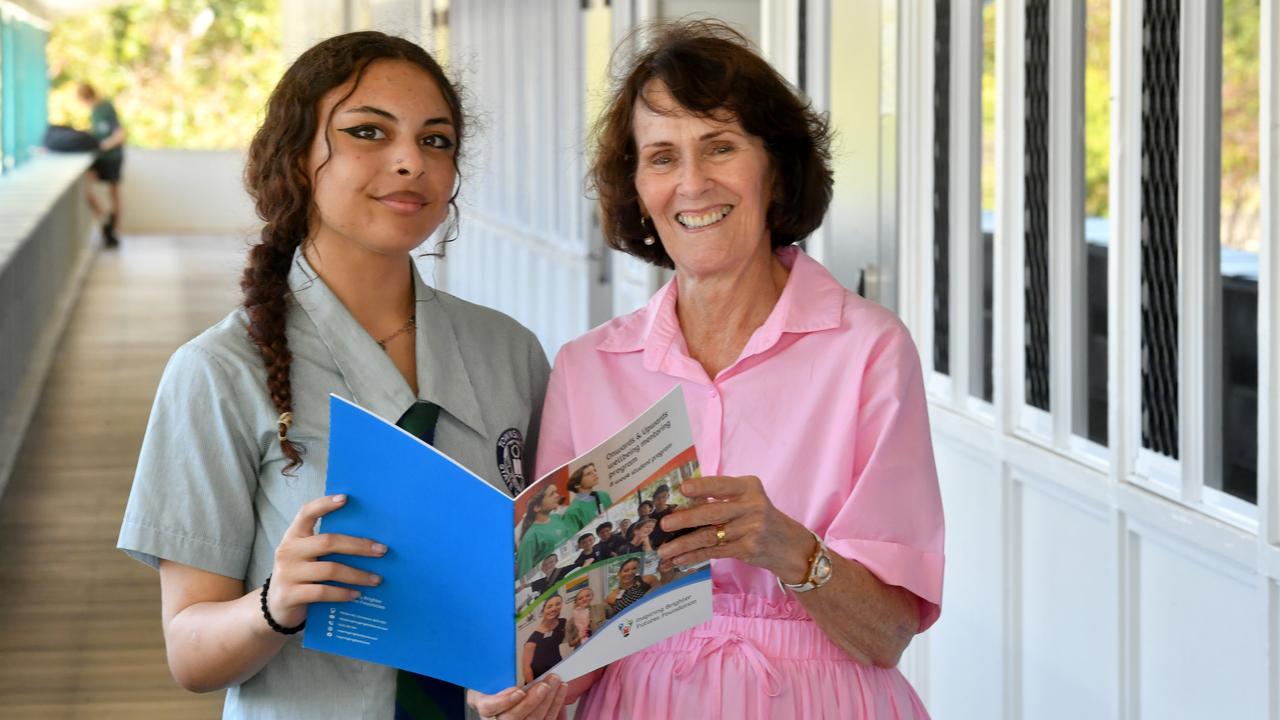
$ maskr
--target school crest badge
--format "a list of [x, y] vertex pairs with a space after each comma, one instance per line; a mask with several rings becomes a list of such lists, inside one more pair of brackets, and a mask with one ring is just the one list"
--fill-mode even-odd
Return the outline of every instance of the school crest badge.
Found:
[[517, 428], [513, 427], [503, 431], [498, 440], [496, 450], [497, 462], [500, 474], [509, 491], [513, 496], [519, 494], [526, 486], [523, 458], [525, 448], [522, 434]]

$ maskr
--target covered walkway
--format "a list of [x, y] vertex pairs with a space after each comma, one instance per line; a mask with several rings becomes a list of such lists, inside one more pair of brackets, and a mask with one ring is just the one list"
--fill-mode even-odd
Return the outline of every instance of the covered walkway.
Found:
[[129, 237], [120, 250], [97, 256], [70, 320], [0, 507], [0, 682], [0, 716], [19, 718], [211, 718], [221, 716], [222, 693], [198, 696], [176, 687], [164, 663], [157, 575], [113, 548], [156, 384], [169, 355], [179, 345], [223, 316], [238, 301], [236, 282], [245, 244], [241, 238]]

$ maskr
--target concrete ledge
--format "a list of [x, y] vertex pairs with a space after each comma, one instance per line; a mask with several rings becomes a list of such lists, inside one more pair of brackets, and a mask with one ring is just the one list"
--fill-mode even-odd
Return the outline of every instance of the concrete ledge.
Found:
[[60, 339], [97, 245], [91, 215], [83, 199], [83, 174], [91, 162], [91, 155], [42, 155], [0, 179], [0, 494], [7, 483], [38, 401]]
[[76, 183], [92, 163], [93, 157], [88, 153], [48, 154], [36, 157], [13, 171], [0, 177], [0, 271], [7, 267], [10, 257], [17, 252], [20, 246], [33, 236], [38, 225], [47, 218], [52, 208], [63, 196], [67, 189]]

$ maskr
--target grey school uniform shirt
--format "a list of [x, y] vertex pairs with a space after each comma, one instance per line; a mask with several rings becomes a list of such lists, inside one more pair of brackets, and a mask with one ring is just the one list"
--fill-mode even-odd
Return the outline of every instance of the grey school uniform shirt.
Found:
[[[281, 476], [286, 461], [277, 438], [277, 413], [267, 392], [263, 362], [246, 333], [247, 315], [240, 309], [180, 348], [171, 359], [158, 386], [118, 544], [127, 554], [156, 568], [161, 558], [243, 580], [247, 589], [259, 587], [272, 569], [275, 548], [301, 505], [324, 494], [330, 393], [347, 398], [394, 423], [417, 399], [389, 358], [298, 253], [288, 279], [292, 294], [287, 317], [294, 419], [288, 437], [304, 446], [303, 464], [292, 477]], [[523, 471], [532, 473], [537, 427], [549, 371], [545, 354], [533, 334], [506, 316], [427, 287], [415, 272], [418, 397], [441, 406], [434, 444], [488, 482], [510, 494], [524, 487]], [[396, 670], [304, 649], [296, 635], [265, 668], [244, 683], [228, 689], [223, 718], [393, 718]], [[423, 512], [448, 512], [447, 500]]]

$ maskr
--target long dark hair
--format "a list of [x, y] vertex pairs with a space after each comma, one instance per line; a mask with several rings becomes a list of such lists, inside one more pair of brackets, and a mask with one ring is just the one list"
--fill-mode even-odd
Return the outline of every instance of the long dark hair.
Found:
[[[464, 119], [459, 92], [436, 61], [422, 48], [407, 40], [368, 30], [331, 37], [306, 51], [287, 70], [268, 99], [265, 118], [249, 147], [244, 183], [264, 224], [258, 243], [252, 244], [241, 280], [249, 337], [258, 349], [267, 371], [267, 385], [274, 406], [281, 414], [279, 429], [283, 453], [289, 461], [283, 471], [289, 474], [302, 464], [301, 448], [286, 436], [292, 409], [290, 367], [292, 358], [286, 335], [289, 266], [297, 247], [308, 237], [314, 206], [307, 161], [315, 134], [327, 127], [328, 118], [318, 119], [318, 105], [325, 94], [354, 78], [352, 88], [334, 107], [353, 93], [369, 63], [379, 59], [402, 60], [421, 67], [433, 78], [449, 108], [457, 135], [453, 164], [457, 170], [464, 134]], [[448, 242], [456, 232], [458, 184], [449, 202], [452, 221], [443, 241]]]

